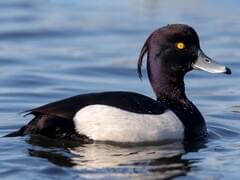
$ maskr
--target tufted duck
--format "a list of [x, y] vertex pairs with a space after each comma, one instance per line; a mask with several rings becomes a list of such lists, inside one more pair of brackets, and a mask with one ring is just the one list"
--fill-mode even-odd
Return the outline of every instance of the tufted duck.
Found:
[[197, 33], [192, 27], [181, 24], [171, 24], [158, 29], [151, 34], [147, 39], [141, 51], [138, 63], [138, 73], [140, 78], [142, 77], [141, 68], [144, 55], [147, 54], [147, 71], [149, 79], [157, 100], [152, 99], [143, 95], [131, 92], [107, 92], [84, 94], [65, 99], [26, 111], [26, 113], [34, 115], [34, 117], [29, 123], [18, 130], [7, 135], [8, 137], [15, 136], [20, 136], [28, 134], [39, 134], [54, 138], [65, 138], [79, 141], [85, 143], [91, 143], [95, 141], [130, 142], [134, 143], [147, 142], [152, 142], [177, 139], [182, 140], [194, 140], [203, 138], [207, 135], [206, 125], [203, 117], [197, 108], [187, 97], [185, 93], [184, 78], [185, 74], [194, 69], [202, 70], [212, 73], [220, 73], [231, 74], [230, 68], [218, 64], [204, 54], [200, 47], [199, 39]]

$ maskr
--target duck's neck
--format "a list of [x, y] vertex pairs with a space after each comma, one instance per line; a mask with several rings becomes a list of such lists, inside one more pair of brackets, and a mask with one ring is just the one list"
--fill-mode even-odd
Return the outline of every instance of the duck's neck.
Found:
[[167, 104], [168, 105], [177, 104], [175, 103], [179, 104], [177, 105], [184, 104], [189, 101], [188, 100], [185, 93], [184, 76], [186, 74], [181, 73], [165, 72], [161, 72], [161, 70], [157, 76], [157, 78], [152, 76], [153, 78], [150, 79], [151, 84], [157, 97], [157, 100]]
[[160, 78], [158, 82], [158, 86], [155, 90], [156, 96], [157, 96], [157, 100], [165, 103], [171, 105], [172, 103], [185, 104], [188, 100], [185, 93], [185, 87], [183, 77], [176, 76], [174, 77], [167, 77], [162, 76], [162, 78]]
[[206, 134], [206, 127], [205, 122], [203, 117], [199, 111], [193, 103], [189, 100], [188, 99], [185, 93], [184, 78], [184, 74], [165, 74], [168, 72], [163, 72], [165, 73], [159, 74], [157, 81], [151, 81], [151, 83], [157, 97], [157, 101], [158, 101], [165, 104], [166, 105], [176, 113], [184, 125], [185, 127], [185, 138], [188, 139], [192, 139], [205, 136]]

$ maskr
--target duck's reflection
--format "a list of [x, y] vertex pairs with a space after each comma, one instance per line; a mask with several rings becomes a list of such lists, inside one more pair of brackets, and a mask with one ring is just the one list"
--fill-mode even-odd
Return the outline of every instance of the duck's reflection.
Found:
[[204, 142], [197, 145], [194, 143], [183, 144], [179, 142], [169, 143], [169, 144], [141, 146], [125, 145], [95, 144], [91, 144], [81, 145], [74, 142], [54, 140], [43, 137], [32, 136], [26, 141], [33, 146], [29, 150], [29, 155], [46, 159], [59, 166], [71, 167], [80, 171], [83, 170], [101, 170], [112, 171], [120, 173], [129, 173], [133, 175], [143, 175], [145, 176], [150, 174], [158, 177], [159, 178], [166, 178], [184, 175], [190, 170], [190, 161], [182, 159], [182, 155], [190, 151], [197, 151], [204, 146]]

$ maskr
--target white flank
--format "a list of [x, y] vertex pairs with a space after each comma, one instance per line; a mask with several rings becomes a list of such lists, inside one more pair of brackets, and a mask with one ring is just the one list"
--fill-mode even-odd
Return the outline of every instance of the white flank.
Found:
[[143, 114], [135, 113], [123, 110], [115, 107], [104, 105], [91, 105], [86, 107], [79, 110], [74, 117], [74, 122], [76, 130], [79, 134], [83, 134], [96, 141], [130, 142], [134, 143], [147, 142], [151, 142], [167, 140], [178, 139], [183, 139], [184, 130], [183, 126], [181, 122], [175, 114], [171, 110], [166, 110], [163, 114], [157, 115], [147, 114]]

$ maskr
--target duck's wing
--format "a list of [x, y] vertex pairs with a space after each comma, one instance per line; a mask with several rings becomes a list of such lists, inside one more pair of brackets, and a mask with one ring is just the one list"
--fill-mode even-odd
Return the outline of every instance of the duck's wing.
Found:
[[87, 143], [92, 141], [84, 135], [80, 134], [76, 132], [76, 128], [73, 120], [74, 116], [83, 108], [93, 105], [106, 105], [112, 107], [119, 108], [126, 111], [142, 114], [160, 114], [164, 113], [167, 108], [162, 104], [150, 98], [136, 93], [126, 92], [104, 92], [102, 93], [95, 93], [79, 95], [55, 102], [42, 106], [26, 111], [26, 115], [31, 114], [35, 116], [29, 123], [18, 130], [7, 135], [7, 137], [20, 136], [28, 134], [39, 134], [50, 137], [59, 138], [64, 138], [76, 140]]
[[167, 108], [166, 106], [146, 96], [137, 93], [129, 92], [103, 92], [101, 93], [93, 93], [80, 95], [72, 97], [62, 100], [58, 101], [42, 106], [26, 111], [24, 113], [37, 115], [38, 114], [43, 114], [60, 117], [66, 119], [73, 119], [74, 115], [82, 108], [87, 106], [99, 104], [102, 105], [106, 105], [116, 107], [128, 111], [136, 113], [145, 114], [162, 114]]

